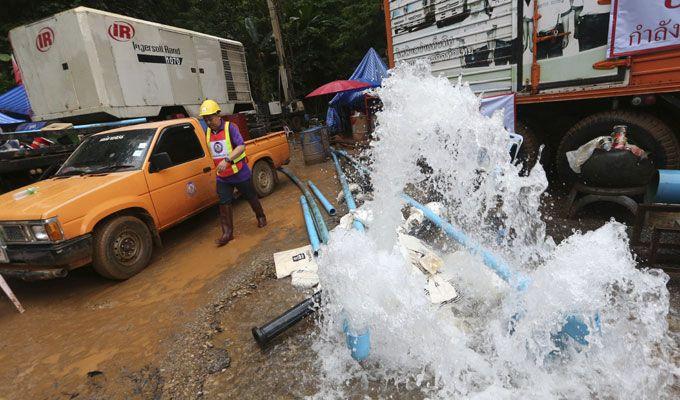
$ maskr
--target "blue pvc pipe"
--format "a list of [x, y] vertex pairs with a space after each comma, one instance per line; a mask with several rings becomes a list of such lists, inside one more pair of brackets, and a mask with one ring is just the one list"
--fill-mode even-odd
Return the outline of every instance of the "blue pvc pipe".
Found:
[[[333, 159], [338, 176], [340, 182], [342, 187], [346, 203], [350, 212], [356, 210], [356, 204], [350, 190], [345, 176], [341, 168], [336, 155], [333, 151], [331, 154]], [[364, 232], [364, 225], [360, 221], [355, 218], [353, 222], [353, 225], [356, 230], [360, 232]]]
[[658, 170], [658, 183], [655, 194], [654, 201], [658, 203], [680, 204], [680, 170]]
[[[518, 291], [522, 292], [526, 290], [531, 282], [529, 278], [512, 270], [503, 260], [474, 242], [461, 231], [457, 229], [450, 223], [440, 217], [425, 206], [417, 202], [412, 198], [405, 194], [401, 194], [407, 203], [422, 211], [425, 217], [443, 230], [450, 237], [462, 245], [473, 254], [481, 254], [484, 262], [491, 269], [502, 279], [515, 287]], [[553, 337], [554, 343], [559, 347], [563, 346], [565, 338], [568, 336], [581, 345], [587, 345], [588, 342], [586, 338], [590, 333], [588, 326], [578, 317], [573, 315], [566, 316], [566, 322], [559, 333]], [[599, 326], [600, 319], [599, 314], [595, 315], [596, 326]], [[517, 314], [513, 319], [513, 323], [521, 319], [521, 314]]]
[[139, 124], [147, 122], [147, 118], [133, 118], [135, 119], [130, 119], [118, 121], [101, 123], [97, 123], [82, 125], [78, 125], [73, 127], [73, 129], [85, 129], [101, 127], [117, 127], [130, 125]]
[[320, 243], [319, 239], [312, 217], [309, 206], [306, 199], [304, 195], [300, 195], [300, 202], [302, 209], [306, 227], [308, 236], [311, 244], [314, 256], [317, 256], [320, 247]]
[[321, 213], [313, 197], [303, 184], [291, 171], [284, 167], [280, 167], [279, 170], [288, 176], [300, 189], [307, 200], [309, 206], [319, 235], [318, 236], [322, 243], [328, 243], [329, 237], [328, 229]]
[[346, 151], [342, 150], [340, 150], [332, 149], [332, 151], [345, 158], [359, 171], [361, 172], [365, 175], [370, 176], [371, 172], [369, 169], [368, 169], [362, 164], [349, 155]]
[[422, 211], [425, 217], [443, 230], [450, 237], [458, 242], [473, 254], [480, 254], [485, 265], [492, 269], [501, 279], [515, 286], [518, 290], [523, 291], [527, 288], [530, 282], [529, 278], [512, 271], [506, 262], [470, 239], [467, 235], [440, 217], [425, 206], [419, 203], [406, 194], [401, 194], [407, 203]]
[[[147, 122], [147, 118], [136, 118], [132, 119], [118, 121], [99, 123], [80, 125], [76, 125], [69, 129], [85, 129], [99, 127], [117, 127], [130, 125], [143, 123]], [[40, 133], [39, 132], [47, 134], [54, 133], [50, 131], [32, 130], [27, 130], [23, 131], [7, 132], [5, 133], [12, 134]]]
[[328, 213], [329, 215], [333, 216], [336, 214], [336, 210], [332, 205], [317, 187], [312, 182], [308, 180], [308, 184], [312, 191], [316, 196], [324, 208]]

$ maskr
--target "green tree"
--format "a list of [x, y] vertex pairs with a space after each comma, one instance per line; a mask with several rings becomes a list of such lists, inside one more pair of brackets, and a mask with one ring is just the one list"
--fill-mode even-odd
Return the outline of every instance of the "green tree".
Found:
[[[5, 0], [0, 18], [0, 54], [12, 54], [7, 34], [12, 28], [41, 19], [80, 5], [240, 41], [244, 44], [253, 94], [256, 101], [268, 101], [279, 96], [278, 63], [271, 34], [271, 27], [266, 0], [33, 0], [28, 7], [25, 0]], [[318, 86], [331, 80], [347, 78], [366, 51], [372, 46], [382, 55], [385, 50], [384, 18], [381, 8], [381, 0], [280, 0], [283, 9], [281, 18], [284, 40], [291, 66], [296, 91], [301, 96]], [[0, 93], [14, 85], [10, 62], [0, 59]]]

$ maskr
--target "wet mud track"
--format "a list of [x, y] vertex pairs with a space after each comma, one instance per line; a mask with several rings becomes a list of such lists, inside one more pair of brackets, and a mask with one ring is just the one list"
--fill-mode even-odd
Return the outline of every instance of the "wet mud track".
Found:
[[[310, 336], [315, 330], [311, 318], [292, 328], [265, 350], [260, 350], [252, 338], [250, 329], [275, 317], [311, 293], [292, 289], [289, 279], [276, 280], [272, 254], [307, 244], [307, 240], [298, 200], [300, 192], [283, 174], [279, 174], [280, 181], [275, 193], [262, 200], [270, 225], [259, 230], [247, 202], [238, 201], [235, 212], [236, 240], [220, 250], [214, 247], [213, 240], [218, 233], [215, 209], [210, 209], [163, 234], [164, 248], [157, 251], [150, 266], [140, 274], [124, 282], [113, 282], [100, 278], [88, 267], [77, 270], [64, 279], [30, 283], [12, 281], [11, 285], [28, 312], [20, 316], [5, 299], [0, 304], [0, 399], [230, 399], [299, 398], [316, 393], [315, 355], [310, 347]], [[586, 213], [578, 220], [561, 219], [561, 203], [554, 206], [547, 209], [548, 232], [559, 240], [575, 229], [595, 229], [607, 221], [595, 212]], [[311, 178], [329, 198], [334, 198], [339, 189], [331, 162], [307, 167], [295, 159], [291, 168], [303, 181]], [[353, 382], [356, 399], [392, 394], [394, 398], [423, 398], [394, 388], [388, 390], [380, 383]], [[671, 331], [680, 332], [680, 288], [675, 280], [671, 285]], [[338, 221], [327, 217], [330, 226]], [[625, 221], [625, 214], [616, 218]]]
[[[251, 292], [263, 293], [263, 299], [252, 300], [250, 320], [233, 317], [233, 325], [217, 328], [225, 335], [239, 335], [239, 341], [250, 341], [250, 326], [262, 323], [302, 298], [291, 287], [289, 281], [275, 281], [272, 253], [305, 245], [307, 240], [298, 200], [300, 191], [283, 174], [279, 174], [279, 183], [275, 192], [262, 201], [270, 225], [262, 229], [257, 228], [254, 215], [245, 201], [237, 201], [235, 212], [235, 241], [222, 248], [216, 248], [213, 241], [218, 234], [215, 208], [209, 209], [162, 234], [164, 246], [156, 251], [149, 267], [125, 282], [113, 282], [100, 277], [89, 267], [79, 269], [62, 279], [39, 282], [10, 281], [11, 286], [27, 311], [21, 316], [5, 298], [0, 304], [0, 398], [15, 399], [128, 398], [191, 398], [199, 395], [202, 379], [192, 377], [206, 375], [212, 356], [214, 369], [232, 368], [241, 361], [232, 359], [227, 363], [219, 349], [227, 349], [227, 357], [231, 356], [229, 346], [221, 337], [212, 338], [218, 325], [210, 326], [210, 315], [237, 300], [248, 299]], [[304, 180], [311, 179], [330, 197], [334, 197], [338, 189], [331, 162], [307, 167], [295, 159], [290, 167]], [[279, 287], [281, 294], [278, 304], [264, 289], [257, 289], [260, 282]], [[186, 389], [195, 387], [200, 389], [185, 396]], [[209, 346], [203, 338], [218, 341]], [[191, 359], [201, 360], [192, 367]]]

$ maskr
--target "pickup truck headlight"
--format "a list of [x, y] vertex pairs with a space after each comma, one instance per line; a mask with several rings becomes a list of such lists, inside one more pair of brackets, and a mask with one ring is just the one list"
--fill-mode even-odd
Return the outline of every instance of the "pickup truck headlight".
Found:
[[31, 230], [34, 237], [36, 241], [50, 241], [55, 242], [63, 240], [64, 236], [63, 231], [59, 222], [57, 218], [56, 217], [45, 220], [42, 224], [36, 225], [31, 225]]
[[34, 238], [38, 241], [45, 241], [49, 240], [49, 237], [46, 230], [44, 225], [32, 225], [31, 228]]
[[31, 221], [14, 221], [0, 222], [0, 236], [5, 243], [14, 244], [25, 244], [35, 242], [58, 242], [64, 240], [64, 233], [56, 216], [45, 220]]

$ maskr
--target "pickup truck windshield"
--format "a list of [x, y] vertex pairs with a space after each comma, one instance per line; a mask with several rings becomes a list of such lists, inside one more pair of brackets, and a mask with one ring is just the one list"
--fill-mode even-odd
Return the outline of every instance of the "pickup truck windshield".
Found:
[[140, 169], [145, 158], [156, 129], [140, 129], [136, 130], [121, 131], [95, 135], [88, 138], [77, 148], [55, 175], [61, 176], [98, 173], [107, 173], [121, 170]]

